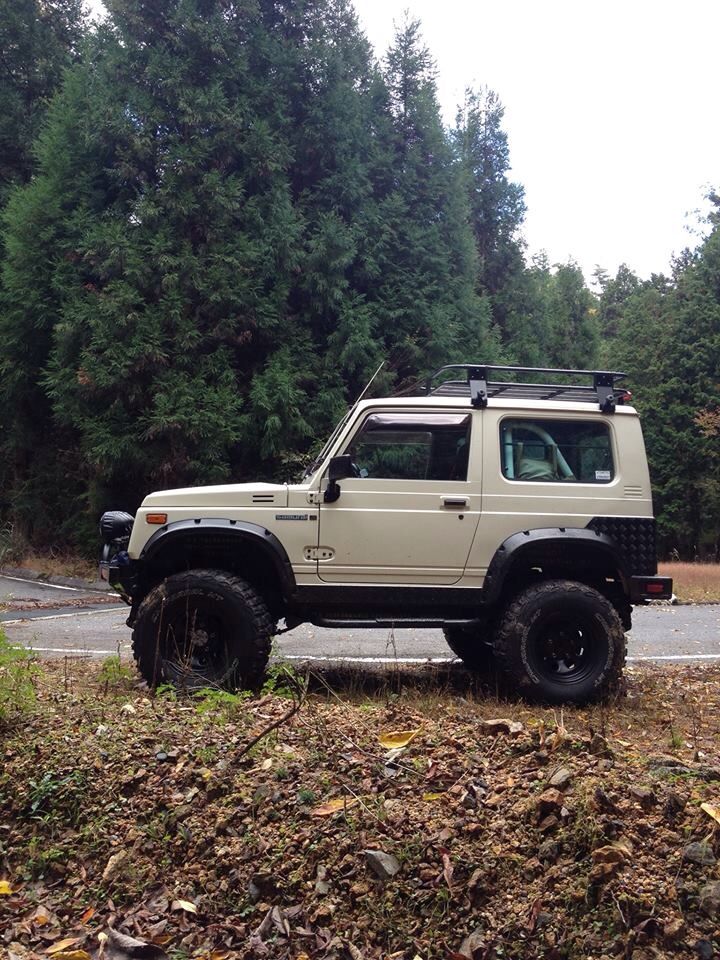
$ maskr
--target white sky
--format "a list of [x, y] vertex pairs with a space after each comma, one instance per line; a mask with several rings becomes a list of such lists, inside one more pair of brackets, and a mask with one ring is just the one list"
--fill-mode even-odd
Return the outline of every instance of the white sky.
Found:
[[687, 229], [698, 224], [691, 212], [708, 208], [703, 198], [709, 186], [720, 187], [720, 84], [718, 80], [717, 38], [720, 34], [720, 3], [713, 0], [492, 0], [354, 0], [362, 25], [380, 57], [392, 39], [394, 21], [401, 21], [405, 10], [422, 21], [425, 40], [437, 61], [440, 99], [446, 121], [451, 122], [466, 85], [488, 85], [498, 93], [505, 107], [505, 128], [509, 138], [513, 178], [524, 185], [528, 210], [524, 233], [530, 254], [545, 248], [552, 262], [576, 258], [589, 280], [596, 263], [613, 273], [623, 261], [642, 276], [668, 270], [671, 255], [698, 241]]

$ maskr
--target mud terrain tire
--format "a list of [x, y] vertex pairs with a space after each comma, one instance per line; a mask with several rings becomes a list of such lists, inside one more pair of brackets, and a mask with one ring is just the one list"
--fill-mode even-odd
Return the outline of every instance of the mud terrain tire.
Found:
[[140, 672], [151, 688], [163, 683], [171, 683], [181, 688], [220, 687], [227, 690], [254, 688], [261, 684], [269, 656], [274, 626], [266, 605], [260, 595], [244, 580], [220, 570], [197, 569], [173, 575], [151, 590], [140, 605], [133, 632], [133, 652]]
[[626, 654], [626, 643], [623, 627], [617, 612], [608, 599], [591, 587], [574, 581], [552, 580], [531, 586], [512, 600], [506, 609], [494, 639], [494, 650], [500, 669], [526, 698], [553, 703], [584, 703], [608, 698], [620, 689]]
[[443, 628], [445, 639], [450, 649], [464, 664], [471, 671], [481, 673], [487, 673], [491, 671], [495, 663], [495, 659], [492, 647], [483, 641], [482, 628], [478, 627], [473, 628], [465, 626], [448, 625]]

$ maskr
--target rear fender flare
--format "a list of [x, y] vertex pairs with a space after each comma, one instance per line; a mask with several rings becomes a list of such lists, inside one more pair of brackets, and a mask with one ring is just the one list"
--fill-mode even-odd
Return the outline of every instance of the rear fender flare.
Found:
[[606, 562], [610, 562], [614, 568], [620, 572], [625, 592], [628, 593], [629, 573], [615, 542], [608, 536], [586, 528], [540, 528], [516, 533], [507, 538], [497, 549], [488, 568], [484, 583], [484, 602], [493, 603], [499, 599], [506, 579], [515, 563], [520, 561], [534, 549], [545, 544], [550, 544], [554, 547], [566, 545], [570, 549], [581, 547]]

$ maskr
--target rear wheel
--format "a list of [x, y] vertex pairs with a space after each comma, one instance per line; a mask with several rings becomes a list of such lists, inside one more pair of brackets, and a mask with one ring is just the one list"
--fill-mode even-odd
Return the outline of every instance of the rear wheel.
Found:
[[584, 584], [571, 581], [558, 580], [539, 583], [524, 590], [507, 608], [494, 639], [495, 654], [502, 670], [523, 694], [537, 700], [580, 703], [604, 698], [619, 689], [626, 655], [626, 645], [623, 627], [617, 612], [609, 600], [596, 590]]
[[212, 686], [231, 690], [256, 687], [262, 680], [269, 656], [273, 630], [273, 624], [265, 602], [253, 588], [243, 580], [222, 571], [208, 570], [192, 570], [169, 577], [149, 593], [140, 606], [133, 633], [133, 652], [142, 676], [152, 687], [164, 682], [188, 689]]
[[493, 648], [485, 642], [483, 631], [481, 627], [458, 626], [450, 624], [443, 628], [445, 639], [452, 652], [472, 671], [486, 673], [491, 669], [494, 662]]

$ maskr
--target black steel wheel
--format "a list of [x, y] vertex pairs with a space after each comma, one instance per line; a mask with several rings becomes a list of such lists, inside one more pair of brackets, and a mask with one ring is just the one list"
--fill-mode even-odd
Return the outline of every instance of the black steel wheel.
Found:
[[445, 639], [452, 652], [460, 659], [469, 670], [480, 673], [490, 672], [494, 664], [493, 648], [486, 641], [487, 631], [478, 626], [473, 627], [448, 624], [443, 629]]
[[626, 645], [623, 627], [617, 612], [609, 600], [596, 590], [582, 583], [558, 580], [544, 582], [527, 588], [508, 605], [494, 640], [495, 653], [501, 669], [526, 697], [556, 703], [582, 703], [605, 698], [619, 689], [626, 655]]
[[189, 690], [210, 686], [231, 690], [256, 687], [262, 680], [269, 656], [273, 631], [273, 624], [265, 602], [248, 583], [223, 571], [209, 570], [193, 570], [170, 576], [147, 595], [140, 606], [133, 630], [133, 652], [141, 674], [150, 686], [167, 683]]

